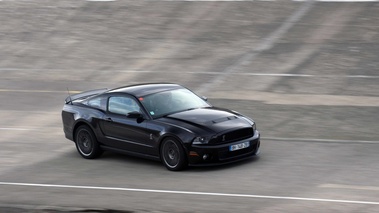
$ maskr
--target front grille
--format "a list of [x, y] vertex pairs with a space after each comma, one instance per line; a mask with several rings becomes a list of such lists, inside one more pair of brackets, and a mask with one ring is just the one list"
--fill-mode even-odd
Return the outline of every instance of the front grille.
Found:
[[228, 143], [232, 142], [246, 139], [251, 137], [254, 135], [254, 131], [253, 128], [241, 128], [243, 129], [239, 129], [232, 131], [220, 134], [216, 136], [210, 140], [209, 144], [221, 144]]

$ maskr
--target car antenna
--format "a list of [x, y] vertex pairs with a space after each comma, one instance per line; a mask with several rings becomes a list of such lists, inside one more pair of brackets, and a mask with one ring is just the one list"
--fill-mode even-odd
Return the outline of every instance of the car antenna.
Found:
[[67, 90], [69, 97], [71, 105], [73, 105], [70, 92], [69, 91], [68, 87], [67, 86]]

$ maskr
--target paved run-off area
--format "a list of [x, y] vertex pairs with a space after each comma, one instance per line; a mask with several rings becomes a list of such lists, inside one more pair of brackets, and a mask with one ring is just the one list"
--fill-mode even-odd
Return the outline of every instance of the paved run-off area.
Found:
[[[0, 192], [0, 212], [45, 212], [103, 210], [111, 209], [134, 212], [302, 212], [379, 212], [378, 168], [379, 128], [379, 61], [379, 2], [255, 1], [113, 1], [106, 2], [82, 1], [5, 1], [0, 1]], [[255, 118], [262, 135], [262, 154], [260, 158], [232, 165], [212, 168], [194, 168], [178, 173], [167, 171], [160, 163], [109, 153], [97, 160], [84, 160], [77, 154], [73, 143], [63, 137], [60, 112], [68, 88], [73, 92], [105, 87], [113, 87], [144, 82], [174, 82], [182, 84], [207, 97], [212, 104], [233, 109]]]

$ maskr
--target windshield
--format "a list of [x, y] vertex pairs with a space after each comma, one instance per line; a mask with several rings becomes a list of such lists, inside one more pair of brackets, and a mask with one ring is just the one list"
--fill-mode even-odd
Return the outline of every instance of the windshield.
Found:
[[148, 96], [139, 98], [139, 99], [149, 114], [154, 118], [160, 117], [166, 115], [178, 112], [197, 108], [210, 107], [210, 105], [205, 101], [192, 92], [186, 89], [176, 89], [178, 90], [173, 90], [161, 92], [149, 95]]

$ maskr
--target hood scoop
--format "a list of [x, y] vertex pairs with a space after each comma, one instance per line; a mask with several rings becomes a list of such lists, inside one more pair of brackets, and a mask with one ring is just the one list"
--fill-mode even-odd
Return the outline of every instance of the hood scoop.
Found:
[[[173, 114], [167, 116], [167, 118], [174, 119], [193, 124], [203, 126], [209, 127], [214, 126], [222, 126], [230, 128], [230, 125], [234, 126], [236, 125], [240, 125], [237, 123], [245, 123], [245, 122], [235, 115], [230, 112], [218, 109], [212, 108], [199, 108], [201, 109], [196, 109], [188, 111], [185, 111]], [[228, 122], [230, 122], [235, 122], [232, 124]]]
[[227, 121], [234, 120], [238, 118], [237, 116], [227, 116], [229, 117], [224, 117], [212, 120], [213, 121], [210, 121], [211, 124], [215, 124]]
[[[217, 133], [226, 131], [230, 131], [231, 129], [240, 128], [251, 128], [251, 124], [244, 119], [242, 119], [238, 116], [229, 111], [224, 110], [215, 108], [202, 108], [186, 111], [180, 112], [173, 114], [169, 115], [162, 119], [174, 119], [181, 122], [196, 126], [203, 129], [208, 129], [213, 131]], [[182, 125], [179, 122], [178, 125]]]

